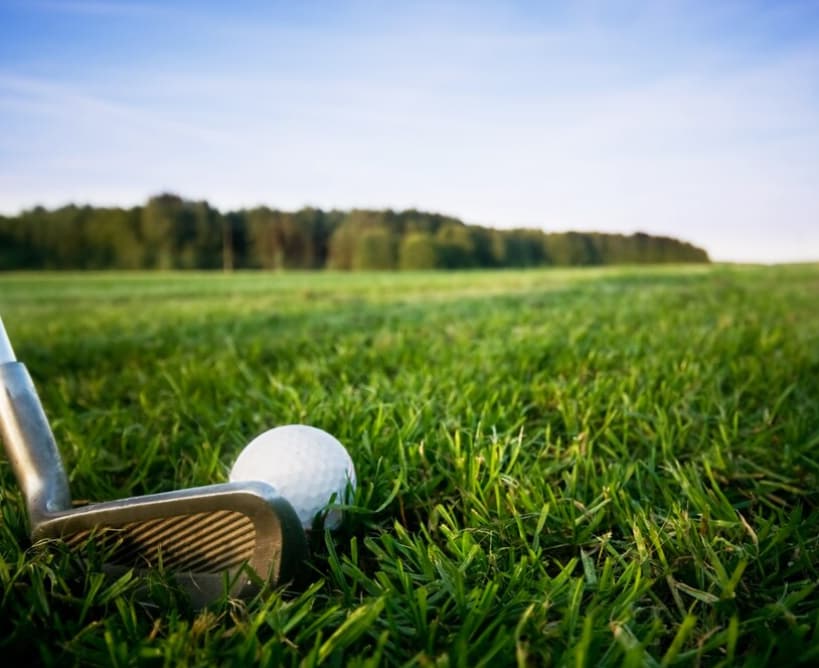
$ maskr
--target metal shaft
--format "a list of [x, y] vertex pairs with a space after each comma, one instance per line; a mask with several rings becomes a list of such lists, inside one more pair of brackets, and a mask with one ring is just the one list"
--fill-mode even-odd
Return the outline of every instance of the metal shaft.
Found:
[[19, 362], [7, 362], [0, 365], [0, 429], [7, 454], [16, 477], [23, 491], [31, 525], [36, 526], [46, 515], [71, 508], [71, 500], [68, 481], [55, 440], [32, 381], [24, 365]]
[[1, 317], [0, 318], [0, 364], [16, 361], [16, 358]]

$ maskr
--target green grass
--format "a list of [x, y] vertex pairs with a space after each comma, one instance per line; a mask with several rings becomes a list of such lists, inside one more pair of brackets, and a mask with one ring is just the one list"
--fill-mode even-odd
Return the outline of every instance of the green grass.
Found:
[[30, 546], [21, 496], [5, 458], [0, 464], [0, 653], [64, 665], [505, 665], [618, 666], [815, 664], [819, 659], [819, 265], [785, 267], [687, 267], [440, 274], [132, 274], [0, 276], [0, 309], [18, 353], [34, 377], [65, 459], [76, 500], [101, 500], [221, 481], [244, 443], [271, 426], [301, 421], [326, 429], [347, 445], [358, 468], [359, 491], [340, 533], [312, 536], [311, 584], [299, 592], [269, 591], [247, 602], [223, 600], [198, 613], [190, 610], [180, 592], [157, 576], [148, 582], [161, 606], [139, 604], [140, 580], [105, 581], [90, 563], [57, 547]]

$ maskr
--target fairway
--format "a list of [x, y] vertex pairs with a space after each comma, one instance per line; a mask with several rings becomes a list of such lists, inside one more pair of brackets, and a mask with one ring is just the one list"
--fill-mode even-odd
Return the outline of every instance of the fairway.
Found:
[[89, 561], [58, 547], [30, 546], [23, 499], [5, 456], [0, 459], [0, 653], [60, 665], [223, 665], [616, 666], [817, 664], [819, 654], [819, 265], [759, 267], [697, 265], [689, 266], [408, 273], [176, 273], [0, 274], [0, 311], [16, 350], [36, 383], [66, 464], [75, 501], [98, 501], [222, 482], [238, 453], [254, 436], [277, 425], [305, 422], [330, 432], [348, 448], [357, 468], [358, 490], [340, 531], [311, 536], [310, 572], [301, 590], [264, 592], [250, 601], [222, 600], [197, 613], [160, 574], [148, 579], [156, 604], [141, 604], [145, 581], [127, 576], [106, 581]]

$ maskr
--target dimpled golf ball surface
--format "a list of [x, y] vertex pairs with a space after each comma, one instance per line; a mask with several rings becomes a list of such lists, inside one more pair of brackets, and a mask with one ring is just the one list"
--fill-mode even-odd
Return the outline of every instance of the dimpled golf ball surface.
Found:
[[[321, 429], [304, 425], [287, 425], [272, 429], [258, 436], [243, 449], [232, 468], [229, 477], [232, 482], [260, 480], [272, 485], [278, 494], [293, 506], [305, 529], [311, 529], [316, 515], [325, 509], [335, 494], [334, 504], [345, 503], [348, 481], [351, 490], [355, 488], [356, 481], [354, 465], [344, 446], [334, 437]], [[335, 529], [340, 525], [343, 513], [338, 509], [331, 509], [325, 519], [324, 528]]]

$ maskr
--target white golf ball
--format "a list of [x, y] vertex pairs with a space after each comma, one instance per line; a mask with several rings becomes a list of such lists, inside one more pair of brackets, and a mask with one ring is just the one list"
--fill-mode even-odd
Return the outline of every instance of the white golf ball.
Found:
[[[279, 495], [289, 501], [295, 510], [305, 529], [311, 529], [316, 515], [324, 510], [335, 495], [333, 503], [342, 504], [352, 500], [347, 497], [348, 483], [350, 490], [354, 490], [356, 483], [355, 468], [347, 451], [337, 439], [323, 430], [310, 426], [294, 424], [277, 427], [261, 434], [254, 439], [241, 451], [228, 476], [232, 482], [257, 480], [263, 481], [273, 486]], [[334, 529], [340, 525], [342, 517], [341, 509], [333, 508], [328, 512], [324, 524], [325, 528]]]

